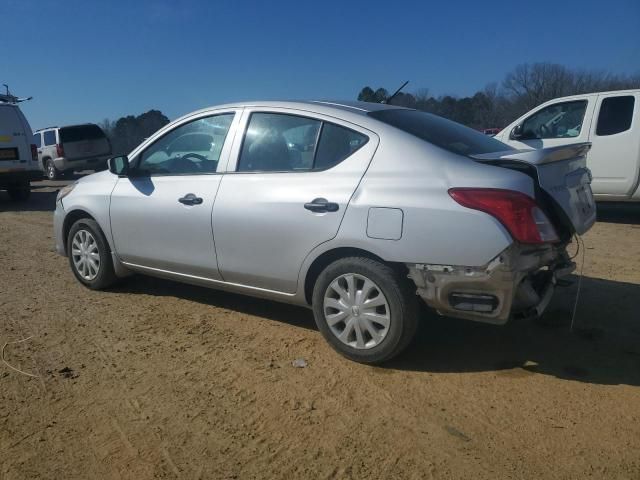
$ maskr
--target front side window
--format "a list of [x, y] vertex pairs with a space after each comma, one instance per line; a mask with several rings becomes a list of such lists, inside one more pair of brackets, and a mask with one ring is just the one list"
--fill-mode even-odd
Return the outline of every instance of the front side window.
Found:
[[180, 126], [163, 136], [150, 146], [142, 153], [137, 169], [151, 175], [189, 175], [213, 173], [217, 172], [221, 151], [234, 116], [233, 112], [199, 119]]
[[55, 131], [51, 130], [52, 131], [47, 131], [43, 133], [44, 141], [44, 145], [47, 146], [55, 145], [56, 143], [56, 136]]
[[41, 134], [39, 133], [37, 133], [33, 135], [33, 142], [36, 146], [38, 148], [42, 147], [41, 146]]
[[619, 96], [617, 97], [610, 97], [603, 99], [600, 109], [596, 131], [596, 135], [601, 136], [611, 135], [623, 132], [630, 129], [633, 116], [635, 99], [634, 96]]
[[522, 125], [522, 139], [535, 139], [568, 138], [577, 137], [580, 133], [587, 105], [587, 100], [582, 100], [555, 104], [548, 106], [537, 112], [525, 120]]
[[348, 157], [367, 142], [368, 137], [350, 129], [316, 119], [279, 113], [253, 113], [250, 118], [238, 163], [237, 172], [281, 172], [322, 170], [333, 167]]

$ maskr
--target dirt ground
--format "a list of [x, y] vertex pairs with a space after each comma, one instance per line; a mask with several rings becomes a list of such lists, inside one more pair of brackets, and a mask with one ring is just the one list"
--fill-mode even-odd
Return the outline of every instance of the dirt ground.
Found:
[[[52, 249], [52, 213], [56, 188], [43, 182], [34, 186], [32, 199], [26, 206], [12, 203], [0, 192], [0, 347], [7, 343], [4, 353], [7, 362], [35, 377], [20, 374], [0, 362], [0, 479], [285, 478], [289, 479], [380, 478], [640, 479], [640, 234], [640, 207], [606, 206], [600, 209], [600, 221], [585, 237], [584, 278], [573, 334], [569, 328], [577, 281], [559, 293], [542, 322], [515, 322], [499, 328], [425, 314], [417, 340], [405, 355], [381, 369], [348, 362], [332, 351], [318, 333], [309, 310], [138, 276], [105, 293], [84, 289], [73, 277], [65, 258], [57, 256]], [[293, 368], [292, 360], [306, 358], [307, 368]]]

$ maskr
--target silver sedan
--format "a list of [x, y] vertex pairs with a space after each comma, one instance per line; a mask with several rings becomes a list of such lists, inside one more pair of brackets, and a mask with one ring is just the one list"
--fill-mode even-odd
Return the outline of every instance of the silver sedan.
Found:
[[54, 216], [56, 250], [67, 257], [77, 279], [89, 288], [101, 289], [134, 272], [312, 307], [319, 330], [335, 350], [356, 361], [378, 364], [395, 356], [408, 346], [418, 326], [420, 299], [440, 314], [496, 324], [506, 323], [509, 318], [541, 316], [551, 297], [557, 278], [574, 270], [565, 248], [575, 234], [584, 234], [595, 222], [595, 210], [585, 158], [589, 143], [534, 151], [517, 151], [494, 139], [450, 121], [423, 112], [380, 104], [323, 102], [256, 102], [218, 106], [191, 113], [164, 127], [127, 156], [111, 158], [108, 171], [91, 175], [60, 191]]

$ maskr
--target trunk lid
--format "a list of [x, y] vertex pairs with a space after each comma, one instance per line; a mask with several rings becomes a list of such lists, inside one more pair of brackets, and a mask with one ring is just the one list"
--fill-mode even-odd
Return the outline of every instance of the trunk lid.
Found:
[[572, 233], [584, 234], [595, 223], [596, 217], [595, 203], [591, 189], [591, 173], [586, 166], [586, 155], [591, 147], [591, 143], [579, 143], [570, 145], [545, 148], [537, 150], [512, 150], [485, 154], [471, 155], [474, 160], [481, 162], [522, 171], [529, 174], [536, 183], [536, 187], [549, 197], [555, 205], [556, 218]]

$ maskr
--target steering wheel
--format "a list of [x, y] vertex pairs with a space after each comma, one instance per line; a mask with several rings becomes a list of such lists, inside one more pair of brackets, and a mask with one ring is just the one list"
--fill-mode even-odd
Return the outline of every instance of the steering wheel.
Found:
[[540, 137], [543, 138], [547, 138], [550, 136], [551, 132], [551, 130], [544, 124], [540, 124], [539, 129]]
[[192, 157], [202, 162], [204, 162], [208, 161], [208, 158], [204, 156], [194, 153], [187, 153], [180, 158], [185, 159], [189, 159], [189, 157]]

